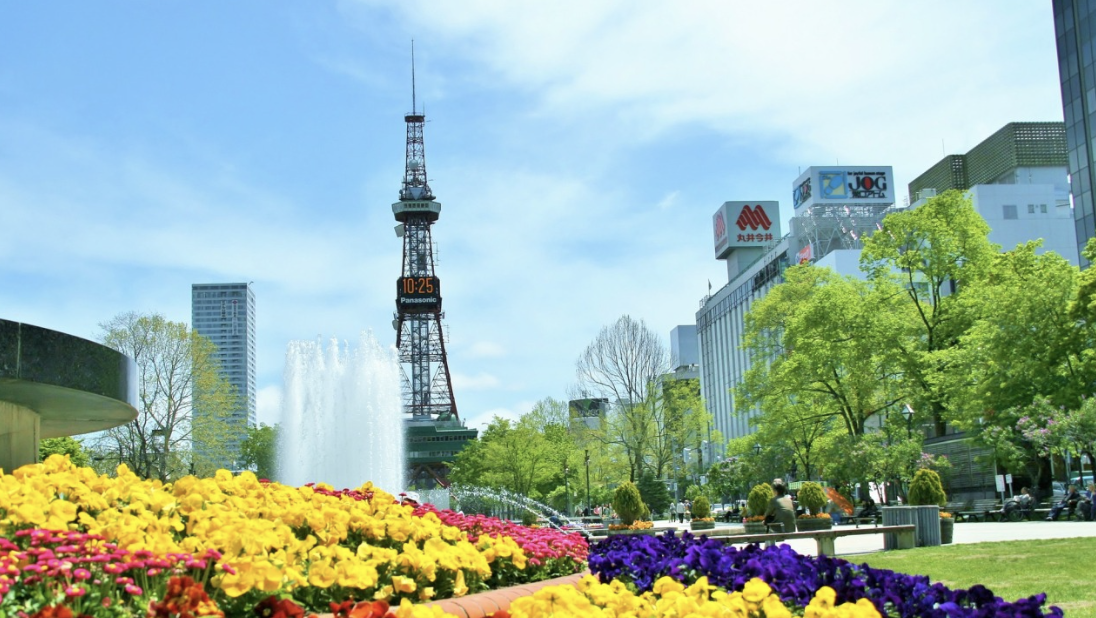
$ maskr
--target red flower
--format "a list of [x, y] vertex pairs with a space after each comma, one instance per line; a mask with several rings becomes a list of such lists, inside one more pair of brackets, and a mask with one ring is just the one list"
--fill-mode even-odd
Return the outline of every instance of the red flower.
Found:
[[389, 609], [389, 604], [383, 600], [379, 600], [370, 602], [366, 601], [356, 603], [351, 599], [338, 604], [333, 602], [330, 603], [330, 607], [335, 618], [383, 618], [387, 613]]
[[258, 604], [253, 611], [261, 618], [304, 618], [304, 612], [302, 608], [289, 599], [279, 599], [273, 596], [270, 596]]
[[224, 614], [210, 598], [201, 585], [188, 576], [172, 577], [169, 581], [164, 598], [160, 601], [153, 601], [149, 606], [149, 618], [170, 618], [176, 616], [180, 618], [192, 618], [198, 616], [218, 616], [224, 618]]
[[29, 617], [31, 618], [74, 618], [74, 615], [71, 609], [62, 605], [58, 605], [56, 606], [48, 606], [41, 609]]

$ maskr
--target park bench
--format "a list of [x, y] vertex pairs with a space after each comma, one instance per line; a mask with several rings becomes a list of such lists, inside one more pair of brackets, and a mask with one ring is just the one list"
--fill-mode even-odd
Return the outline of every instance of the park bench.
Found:
[[817, 542], [818, 555], [835, 555], [834, 542], [836, 538], [868, 534], [882, 534], [889, 533], [897, 535], [897, 549], [907, 549], [915, 547], [915, 525], [909, 523], [903, 525], [879, 526], [870, 528], [836, 529], [783, 533], [740, 534], [734, 535], [729, 534], [705, 535], [719, 540], [726, 544], [738, 544], [765, 543], [771, 545], [775, 543], [787, 540], [812, 538]]
[[966, 521], [989, 521], [987, 520], [999, 521], [1002, 513], [1002, 506], [995, 497], [988, 499], [976, 499], [966, 501], [959, 509], [952, 511], [948, 509], [953, 503], [946, 505], [944, 510], [952, 512], [953, 516], [957, 522]]
[[882, 516], [880, 511], [877, 509], [875, 513], [866, 516], [862, 514], [863, 507], [858, 506], [854, 510], [853, 514], [844, 518], [843, 517], [843, 522], [852, 522], [857, 529], [861, 523], [873, 523], [876, 527], [880, 525]]

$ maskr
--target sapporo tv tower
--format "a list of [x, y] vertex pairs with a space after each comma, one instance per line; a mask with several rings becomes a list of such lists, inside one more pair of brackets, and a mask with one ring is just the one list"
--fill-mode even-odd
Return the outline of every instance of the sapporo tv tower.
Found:
[[407, 483], [417, 489], [428, 489], [437, 485], [448, 486], [448, 465], [466, 442], [476, 438], [477, 431], [465, 429], [459, 418], [446, 354], [440, 281], [435, 272], [431, 227], [440, 218], [441, 204], [435, 200], [428, 183], [424, 143], [425, 114], [418, 112], [415, 97], [414, 72], [414, 56], [412, 47], [412, 112], [405, 115], [406, 131], [406, 153], [405, 172], [398, 201], [391, 206], [397, 222], [396, 233], [403, 238], [402, 270], [397, 282], [396, 309], [393, 324], [396, 330], [396, 343], [400, 360], [407, 461]]

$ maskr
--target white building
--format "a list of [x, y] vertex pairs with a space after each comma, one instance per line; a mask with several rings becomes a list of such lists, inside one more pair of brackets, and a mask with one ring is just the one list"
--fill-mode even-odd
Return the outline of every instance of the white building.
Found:
[[[717, 259], [728, 260], [728, 284], [703, 299], [696, 318], [702, 394], [717, 428], [726, 440], [751, 434], [750, 421], [759, 411], [736, 407], [734, 394], [751, 362], [742, 347], [746, 313], [775, 285], [783, 281], [782, 272], [790, 265], [807, 261], [833, 269], [838, 274], [865, 277], [859, 269], [861, 242], [894, 207], [893, 175], [889, 167], [831, 166], [809, 168], [792, 184], [794, 213], [788, 235], [740, 249], [723, 241], [730, 221], [739, 221], [742, 202], [727, 202], [717, 211], [713, 223]], [[1030, 240], [1043, 238], [1043, 251], [1053, 251], [1077, 265], [1078, 255], [1069, 195], [1062, 123], [1011, 123], [964, 155], [948, 156], [909, 185], [910, 193], [924, 199], [951, 188], [968, 191], [974, 206], [991, 227], [990, 240], [1007, 250]], [[769, 220], [779, 221], [779, 206], [766, 201]]]

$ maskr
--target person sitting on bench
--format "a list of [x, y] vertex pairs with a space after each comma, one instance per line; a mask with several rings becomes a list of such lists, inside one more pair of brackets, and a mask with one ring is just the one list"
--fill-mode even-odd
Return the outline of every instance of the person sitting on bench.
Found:
[[1054, 521], [1063, 510], [1067, 508], [1071, 514], [1081, 498], [1076, 486], [1072, 484], [1069, 484], [1066, 493], [1060, 501], [1052, 507], [1045, 521]]
[[863, 518], [874, 518], [878, 516], [879, 512], [874, 501], [870, 495], [867, 495], [864, 499], [861, 504], [862, 507], [858, 517]]
[[796, 521], [795, 508], [791, 497], [787, 495], [787, 489], [783, 479], [776, 478], [772, 484], [774, 496], [770, 501], [765, 512], [765, 523], [775, 528], [780, 524], [779, 528], [774, 532], [796, 532]]

